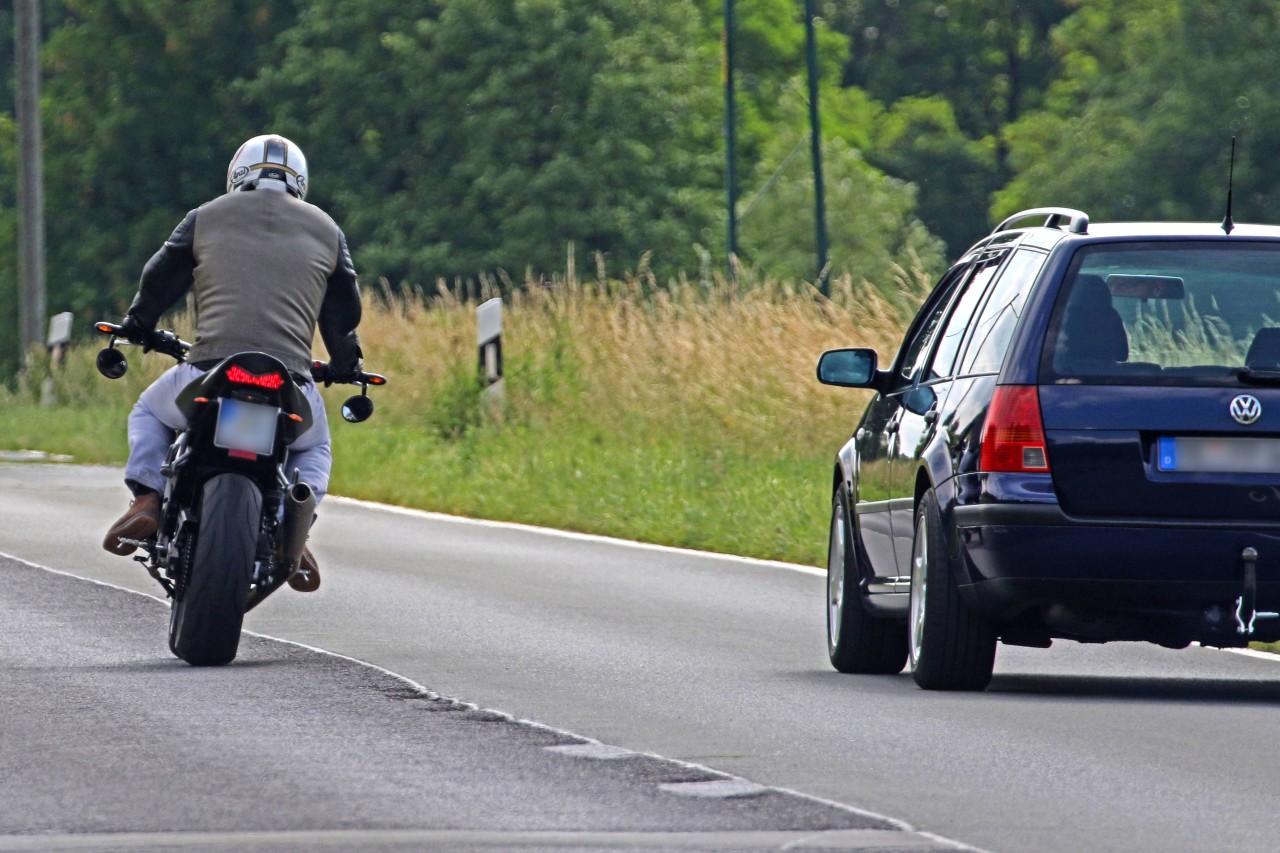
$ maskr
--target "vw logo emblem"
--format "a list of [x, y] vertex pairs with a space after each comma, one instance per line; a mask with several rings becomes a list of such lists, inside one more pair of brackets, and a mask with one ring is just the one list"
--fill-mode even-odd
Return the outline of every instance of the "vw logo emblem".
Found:
[[1254, 396], [1245, 394], [1235, 397], [1231, 402], [1229, 409], [1234, 420], [1243, 425], [1250, 425], [1258, 421], [1262, 413], [1260, 401]]

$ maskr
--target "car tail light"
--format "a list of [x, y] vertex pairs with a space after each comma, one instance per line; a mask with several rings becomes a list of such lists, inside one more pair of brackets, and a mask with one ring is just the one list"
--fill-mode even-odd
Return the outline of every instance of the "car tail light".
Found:
[[1049, 468], [1037, 386], [1003, 385], [996, 387], [983, 429], [981, 443], [980, 472], [1048, 472]]
[[271, 390], [277, 390], [283, 386], [285, 379], [280, 373], [271, 373], [259, 375], [250, 373], [237, 365], [232, 365], [225, 374], [227, 379], [231, 382], [265, 388]]

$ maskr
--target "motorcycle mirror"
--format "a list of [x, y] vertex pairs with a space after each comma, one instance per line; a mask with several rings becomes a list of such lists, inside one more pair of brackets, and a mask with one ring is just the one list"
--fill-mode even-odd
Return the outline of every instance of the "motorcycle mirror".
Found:
[[347, 399], [342, 406], [342, 415], [345, 420], [352, 423], [359, 423], [365, 421], [373, 414], [374, 406], [372, 399], [362, 395], [356, 395]]
[[101, 349], [97, 356], [96, 365], [98, 370], [105, 377], [111, 379], [119, 379], [126, 374], [128, 367], [127, 358], [122, 352], [112, 347]]

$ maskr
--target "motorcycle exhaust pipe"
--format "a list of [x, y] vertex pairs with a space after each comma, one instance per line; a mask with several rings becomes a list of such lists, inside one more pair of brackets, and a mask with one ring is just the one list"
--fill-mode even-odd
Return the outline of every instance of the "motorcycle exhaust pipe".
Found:
[[307, 483], [295, 483], [289, 487], [285, 495], [283, 520], [281, 538], [281, 553], [284, 565], [291, 571], [297, 566], [306, 544], [310, 528], [315, 517], [316, 503], [315, 493]]

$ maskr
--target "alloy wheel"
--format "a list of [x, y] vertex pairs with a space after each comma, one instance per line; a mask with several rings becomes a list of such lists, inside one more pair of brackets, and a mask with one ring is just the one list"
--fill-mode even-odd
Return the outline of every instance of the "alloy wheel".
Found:
[[846, 527], [842, 503], [837, 502], [832, 519], [828, 561], [828, 636], [830, 648], [836, 648], [838, 644], [842, 625], [842, 614], [845, 589], [846, 537], [845, 532]]
[[913, 668], [920, 657], [923, 641], [927, 588], [928, 556], [928, 531], [925, 513], [921, 513], [917, 524], [913, 549], [910, 590], [909, 619], [911, 636], [910, 649], [910, 656]]

